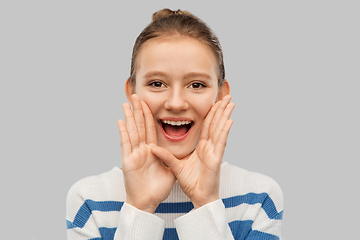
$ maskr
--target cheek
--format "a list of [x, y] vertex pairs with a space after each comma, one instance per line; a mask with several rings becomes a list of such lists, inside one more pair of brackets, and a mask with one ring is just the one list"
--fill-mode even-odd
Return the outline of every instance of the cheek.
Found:
[[196, 105], [194, 105], [195, 110], [198, 114], [201, 119], [204, 120], [207, 114], [211, 108], [215, 103], [215, 98], [211, 96], [207, 97], [209, 98], [198, 98], [196, 102]]
[[153, 115], [156, 115], [160, 109], [163, 104], [161, 98], [157, 97], [152, 94], [145, 93], [143, 92], [139, 92], [139, 95], [140, 99], [146, 103], [150, 109]]

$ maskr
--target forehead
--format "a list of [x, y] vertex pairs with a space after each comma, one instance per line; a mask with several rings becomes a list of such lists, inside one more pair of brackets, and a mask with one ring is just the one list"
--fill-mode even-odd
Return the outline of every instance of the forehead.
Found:
[[173, 77], [180, 77], [194, 73], [208, 74], [209, 76], [217, 81], [217, 66], [215, 57], [209, 46], [194, 38], [181, 36], [168, 36], [164, 37], [154, 38], [145, 42], [140, 51], [137, 60], [136, 69], [137, 67], [136, 75], [138, 80], [150, 72], [163, 72]]

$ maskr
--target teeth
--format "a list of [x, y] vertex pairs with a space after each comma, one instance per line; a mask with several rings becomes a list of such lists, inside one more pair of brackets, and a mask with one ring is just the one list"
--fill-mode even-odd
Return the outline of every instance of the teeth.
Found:
[[179, 126], [189, 124], [192, 122], [190, 121], [176, 121], [162, 120], [165, 124], [169, 124], [175, 126]]

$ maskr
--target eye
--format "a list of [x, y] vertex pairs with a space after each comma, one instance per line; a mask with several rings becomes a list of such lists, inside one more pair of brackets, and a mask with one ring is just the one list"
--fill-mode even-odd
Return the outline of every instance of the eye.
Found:
[[158, 81], [154, 81], [150, 83], [149, 82], [149, 86], [151, 86], [155, 88], [160, 88], [165, 86], [162, 82]]
[[195, 89], [199, 89], [207, 86], [199, 82], [195, 82], [191, 84], [190, 87], [191, 88]]

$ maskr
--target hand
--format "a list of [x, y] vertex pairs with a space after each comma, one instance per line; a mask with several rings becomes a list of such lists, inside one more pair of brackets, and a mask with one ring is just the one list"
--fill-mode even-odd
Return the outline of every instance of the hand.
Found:
[[166, 149], [156, 146], [152, 147], [152, 153], [165, 162], [170, 168], [179, 182], [184, 192], [191, 200], [195, 208], [200, 207], [215, 200], [219, 199], [220, 168], [224, 152], [229, 131], [232, 125], [233, 121], [229, 119], [235, 105], [234, 103], [229, 103], [232, 97], [228, 95], [223, 98], [223, 100], [219, 101], [212, 107], [204, 121], [198, 145], [192, 154], [185, 158], [180, 160], [175, 157]]
[[154, 213], [158, 205], [167, 198], [176, 179], [170, 169], [164, 166], [163, 162], [158, 159], [151, 151], [151, 146], [157, 146], [157, 140], [155, 126], [152, 114], [146, 103], [140, 100], [138, 96], [134, 94], [131, 98], [133, 106], [133, 113], [128, 103], [123, 103], [123, 109], [125, 117], [126, 125], [122, 120], [118, 120], [118, 125], [120, 133], [121, 142], [122, 164], [126, 193], [126, 203], [127, 203], [141, 210]]

